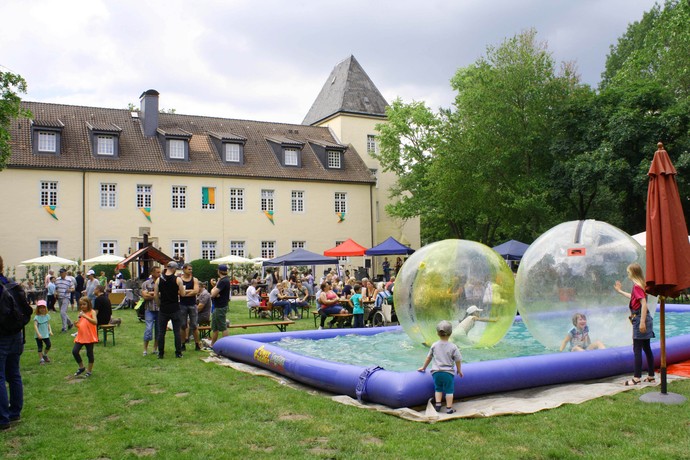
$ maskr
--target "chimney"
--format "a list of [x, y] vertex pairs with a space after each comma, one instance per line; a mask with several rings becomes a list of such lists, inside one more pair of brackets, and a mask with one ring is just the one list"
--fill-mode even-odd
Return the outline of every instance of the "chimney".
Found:
[[140, 99], [141, 115], [143, 119], [143, 129], [145, 137], [151, 137], [156, 136], [156, 132], [158, 127], [159, 105], [159, 94], [155, 89], [150, 89], [141, 94]]

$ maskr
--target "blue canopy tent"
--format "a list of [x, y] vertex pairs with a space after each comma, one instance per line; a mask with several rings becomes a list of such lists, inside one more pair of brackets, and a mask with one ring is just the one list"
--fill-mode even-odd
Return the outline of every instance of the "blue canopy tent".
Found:
[[511, 240], [492, 248], [506, 260], [519, 261], [529, 247], [529, 245], [515, 240]]
[[386, 255], [407, 255], [411, 254], [415, 252], [415, 250], [409, 247], [404, 245], [393, 238], [394, 237], [390, 237], [378, 245], [366, 250], [365, 255], [373, 256]]
[[334, 265], [338, 268], [338, 259], [333, 257], [328, 257], [302, 249], [296, 249], [289, 253], [272, 259], [267, 260], [262, 263], [263, 267], [274, 266], [281, 266], [285, 267], [289, 266], [303, 266], [326, 265]]

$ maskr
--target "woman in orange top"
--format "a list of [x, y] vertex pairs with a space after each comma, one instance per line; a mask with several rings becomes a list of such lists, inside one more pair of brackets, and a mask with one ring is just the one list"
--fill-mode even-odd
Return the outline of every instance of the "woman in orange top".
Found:
[[[79, 366], [78, 370], [75, 372], [74, 376], [78, 376], [84, 373], [85, 377], [90, 377], [92, 372], [94, 361], [94, 344], [98, 342], [97, 327], [97, 320], [93, 312], [91, 302], [88, 297], [82, 297], [79, 301], [79, 318], [75, 324], [77, 328], [77, 333], [72, 353]], [[88, 370], [84, 368], [80, 353], [82, 347], [86, 347], [86, 351], [88, 360]]]

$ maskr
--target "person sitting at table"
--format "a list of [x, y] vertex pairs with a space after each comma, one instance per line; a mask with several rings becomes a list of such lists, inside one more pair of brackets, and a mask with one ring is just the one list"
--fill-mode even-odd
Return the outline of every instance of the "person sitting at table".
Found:
[[348, 299], [353, 295], [353, 287], [357, 281], [353, 278], [346, 279], [346, 281], [344, 285], [342, 290], [341, 297]]
[[306, 286], [303, 285], [302, 281], [298, 279], [294, 290], [297, 298], [293, 304], [295, 311], [295, 318], [293, 319], [298, 319], [297, 308], [303, 308], [307, 307], [308, 303], [309, 295], [309, 291]]
[[[347, 313], [347, 309], [339, 305], [339, 300], [337, 294], [332, 289], [331, 284], [324, 282], [321, 286], [321, 292], [318, 298], [317, 303], [321, 317], [321, 323], [319, 329], [323, 329], [324, 327], [325, 321], [328, 315], [336, 314]], [[333, 327], [337, 320], [333, 318], [328, 327]]]
[[[286, 280], [281, 283], [279, 298], [281, 302], [287, 302], [287, 306], [284, 306], [284, 312], [283, 317], [292, 320], [298, 319], [298, 309], [295, 303], [297, 297], [290, 281]], [[294, 311], [294, 313], [290, 315], [290, 311]]]
[[389, 292], [385, 290], [384, 282], [377, 283], [375, 292], [373, 296], [374, 302], [374, 306], [369, 312], [366, 321], [367, 322], [371, 323], [376, 312], [381, 310], [384, 302], [388, 302], [388, 299], [392, 296]]
[[285, 311], [289, 312], [290, 306], [289, 302], [286, 300], [282, 300], [284, 295], [280, 293], [282, 288], [282, 283], [276, 283], [273, 287], [269, 294], [269, 300], [268, 300], [270, 308], [283, 308], [284, 313], [283, 316], [283, 320], [287, 320], [287, 314], [285, 314]]

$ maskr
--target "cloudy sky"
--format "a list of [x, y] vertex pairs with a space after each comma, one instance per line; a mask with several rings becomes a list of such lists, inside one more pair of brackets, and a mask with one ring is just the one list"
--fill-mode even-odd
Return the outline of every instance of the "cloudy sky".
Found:
[[455, 71], [476, 61], [490, 45], [498, 45], [505, 39], [533, 26], [558, 61], [575, 61], [583, 82], [597, 86], [610, 46], [624, 33], [629, 23], [639, 20], [656, 3], [652, 0], [288, 0], [110, 0], [1, 0], [0, 5], [0, 69], [23, 75], [29, 87], [25, 100], [105, 107], [124, 108], [130, 103], [138, 104], [139, 94], [152, 87], [161, 93], [160, 106], [182, 113], [248, 119], [300, 123], [333, 67], [352, 53], [389, 102], [398, 97], [406, 101], [421, 100], [434, 109], [452, 106], [453, 94], [448, 84]]

